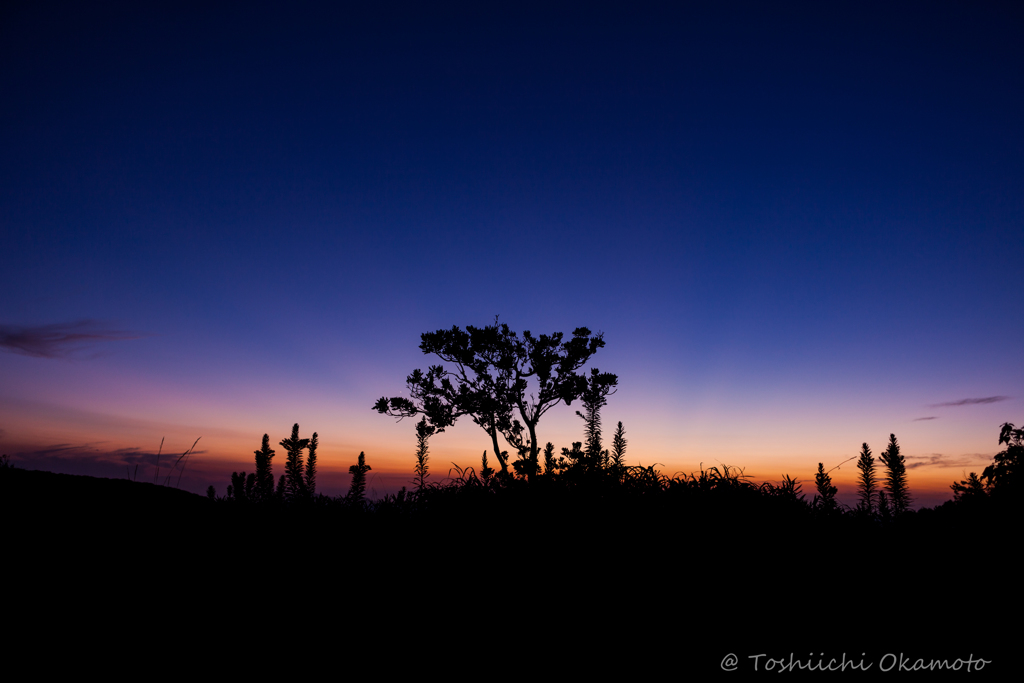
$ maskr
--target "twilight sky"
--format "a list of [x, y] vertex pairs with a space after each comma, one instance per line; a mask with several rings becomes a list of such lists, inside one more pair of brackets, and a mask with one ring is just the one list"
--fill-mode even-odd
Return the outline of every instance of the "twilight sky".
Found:
[[[23, 467], [78, 473], [153, 480], [156, 449], [179, 454], [201, 436], [180, 485], [200, 493], [213, 483], [222, 494], [232, 470], [248, 469], [265, 431], [276, 445], [298, 421], [303, 436], [320, 433], [321, 491], [342, 494], [359, 451], [373, 468], [368, 487], [379, 495], [412, 481], [414, 426], [372, 412], [375, 399], [403, 393], [406, 374], [437, 362], [417, 349], [421, 332], [502, 320], [519, 332], [603, 331], [606, 344], [591, 364], [620, 377], [603, 415], [607, 431], [623, 420], [632, 464], [657, 464], [667, 475], [725, 462], [760, 480], [796, 475], [810, 494], [817, 462], [837, 466], [867, 442], [877, 455], [894, 432], [908, 460], [911, 491], [920, 506], [949, 499], [948, 484], [991, 460], [1002, 422], [1024, 423], [1022, 293], [1024, 289], [1024, 8], [1018, 3], [701, 3], [670, 11], [598, 4], [418, 7], [373, 2], [373, 11], [295, 3], [273, 7], [242, 3], [59, 4], [37, 2], [0, 13], [0, 449]], [[431, 441], [433, 478], [443, 478], [452, 462], [476, 466], [490, 439], [468, 420]], [[538, 425], [539, 440], [563, 447], [583, 437], [575, 405], [553, 409]], [[852, 502], [853, 461], [833, 472], [843, 501]]]

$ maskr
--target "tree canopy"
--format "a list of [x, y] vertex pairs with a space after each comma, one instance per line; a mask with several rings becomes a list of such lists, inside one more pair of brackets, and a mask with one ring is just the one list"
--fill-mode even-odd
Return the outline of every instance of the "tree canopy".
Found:
[[[453, 425], [458, 418], [467, 415], [491, 437], [492, 447], [503, 473], [508, 473], [509, 458], [498, 442], [499, 433], [526, 463], [519, 468], [529, 475], [537, 472], [539, 447], [536, 430], [540, 418], [558, 403], [571, 404], [588, 390], [588, 377], [577, 373], [605, 343], [601, 333], [594, 334], [586, 327], [576, 328], [568, 340], [562, 332], [536, 335], [527, 330], [520, 336], [496, 318], [494, 324], [483, 327], [466, 326], [465, 331], [457, 326], [422, 334], [420, 349], [427, 355], [435, 355], [448, 364], [431, 366], [426, 372], [416, 368], [406, 379], [410, 397], [381, 397], [373, 407], [378, 412], [400, 418], [422, 415], [438, 433]], [[617, 382], [616, 375], [602, 372], [600, 379], [611, 387]]]
[[1000, 445], [1004, 444], [1008, 447], [994, 456], [993, 463], [985, 468], [982, 477], [996, 494], [1016, 497], [1020, 495], [1021, 481], [1021, 470], [1024, 465], [1024, 428], [1015, 429], [1013, 423], [1004, 423], [1001, 427], [999, 441]]

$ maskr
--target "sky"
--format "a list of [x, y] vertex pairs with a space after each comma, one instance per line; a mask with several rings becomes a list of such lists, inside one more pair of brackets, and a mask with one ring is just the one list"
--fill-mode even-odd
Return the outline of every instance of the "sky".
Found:
[[[607, 435], [622, 420], [631, 464], [654, 465], [667, 475], [729, 464], [761, 482], [796, 476], [810, 495], [818, 462], [831, 470], [843, 502], [854, 503], [855, 456], [865, 441], [877, 455], [896, 434], [918, 506], [950, 499], [949, 484], [991, 462], [1002, 422], [1024, 423], [1021, 294], [1024, 289], [1024, 8], [1018, 3], [692, 3], [669, 8], [639, 3], [394, 4], [92, 3], [6, 5], [0, 18], [0, 447], [19, 467], [152, 481], [200, 438], [175, 486], [223, 494], [233, 470], [250, 470], [264, 432], [275, 446], [298, 422], [302, 436], [319, 433], [320, 491], [344, 494], [359, 451], [372, 468], [367, 491], [381, 496], [413, 481], [415, 427], [372, 411], [378, 397], [403, 395], [408, 372], [440, 362], [419, 350], [422, 332], [502, 321], [520, 333], [600, 331], [606, 344], [587, 365], [619, 376], [619, 386], [602, 413]], [[490, 438], [466, 418], [430, 441], [432, 479], [442, 480], [453, 464], [477, 467]], [[576, 404], [554, 408], [538, 424], [538, 438], [559, 448], [584, 439]]]

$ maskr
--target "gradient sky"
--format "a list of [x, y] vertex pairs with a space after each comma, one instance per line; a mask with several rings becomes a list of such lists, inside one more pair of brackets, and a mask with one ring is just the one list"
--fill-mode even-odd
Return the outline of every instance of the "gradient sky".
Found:
[[[365, 451], [377, 495], [412, 481], [414, 428], [371, 411], [375, 399], [403, 393], [406, 374], [437, 361], [418, 351], [421, 332], [502, 320], [519, 332], [602, 331], [607, 344], [591, 363], [620, 377], [603, 415], [607, 428], [624, 421], [630, 463], [655, 464], [667, 474], [725, 462], [762, 481], [796, 475], [810, 494], [818, 461], [833, 468], [868, 443], [877, 454], [895, 432], [908, 459], [910, 487], [919, 505], [949, 499], [948, 484], [991, 460], [1002, 422], [1024, 423], [1022, 293], [1024, 289], [1024, 12], [1020, 3], [701, 3], [670, 11], [598, 4], [418, 7], [375, 2], [369, 11], [295, 3], [273, 8], [247, 3], [37, 4], [4, 9], [0, 21], [0, 448], [23, 467], [106, 476], [153, 478], [156, 449], [179, 454], [201, 436], [180, 485], [200, 493], [213, 483], [222, 494], [233, 469], [248, 469], [265, 431], [276, 445], [297, 421], [303, 434], [320, 433], [321, 491], [344, 493], [357, 453]], [[434, 479], [455, 463], [476, 466], [490, 439], [468, 420], [430, 441]], [[539, 423], [538, 436], [560, 448], [583, 436], [574, 408], [557, 407]], [[844, 501], [852, 502], [853, 461], [833, 473]]]

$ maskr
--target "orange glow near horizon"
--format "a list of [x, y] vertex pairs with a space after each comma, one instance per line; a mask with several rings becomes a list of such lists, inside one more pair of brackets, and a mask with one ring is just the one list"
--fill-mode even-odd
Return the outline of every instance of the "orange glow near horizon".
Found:
[[[161, 457], [162, 479], [172, 461], [201, 437], [180, 480], [183, 488], [202, 494], [210, 484], [222, 495], [232, 471], [250, 471], [263, 434], [242, 429], [200, 427], [108, 415], [52, 406], [8, 406], [5, 411], [16, 418], [17, 431], [7, 430], [3, 447], [20, 467], [154, 481], [160, 438], [164, 439]], [[744, 433], [733, 429], [731, 442], [720, 435], [729, 425], [708, 420], [700, 431], [671, 436], [658, 433], [659, 423], [639, 419], [640, 427], [627, 427], [627, 463], [654, 466], [669, 478], [713, 467], [739, 468], [750, 480], [778, 482], [784, 474], [798, 478], [808, 499], [814, 496], [814, 476], [818, 462], [824, 462], [844, 504], [855, 505], [858, 443], [852, 441], [843, 448], [827, 447], [829, 434], [813, 434], [803, 442], [784, 447], [778, 444], [791, 442], [781, 436]], [[413, 420], [395, 421], [367, 412], [366, 418], [349, 424], [347, 429], [318, 428], [319, 489], [330, 496], [347, 492], [350, 478], [348, 469], [364, 451], [371, 469], [367, 491], [380, 496], [413, 484]], [[951, 498], [950, 484], [963, 478], [968, 471], [981, 471], [997, 449], [945, 459], [928, 452], [928, 444], [910, 429], [900, 446], [907, 459], [909, 483], [917, 505], [933, 506]], [[487, 450], [491, 466], [497, 466], [485, 434], [468, 421], [432, 438], [430, 445], [431, 482], [444, 481], [453, 465], [479, 470], [482, 451]], [[556, 444], [556, 452], [580, 438], [580, 420], [569, 414], [551, 418], [542, 434]], [[278, 442], [287, 436], [289, 425], [283, 425], [269, 437], [276, 451], [275, 472], [280, 474], [284, 457]], [[872, 447], [876, 458], [887, 435], [878, 434]], [[309, 437], [313, 430], [300, 423], [301, 436]], [[614, 426], [605, 424], [606, 446]]]

